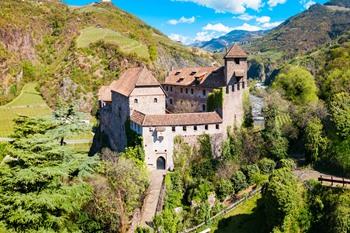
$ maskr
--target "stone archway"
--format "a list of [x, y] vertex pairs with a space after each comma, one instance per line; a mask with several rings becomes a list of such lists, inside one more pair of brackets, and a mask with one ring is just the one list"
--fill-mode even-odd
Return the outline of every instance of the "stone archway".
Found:
[[156, 164], [157, 170], [165, 170], [166, 168], [166, 161], [164, 157], [161, 156], [157, 158]]

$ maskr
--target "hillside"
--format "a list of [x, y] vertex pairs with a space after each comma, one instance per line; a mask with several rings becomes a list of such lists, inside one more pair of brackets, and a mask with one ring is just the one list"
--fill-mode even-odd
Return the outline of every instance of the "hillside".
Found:
[[24, 84], [28, 82], [35, 81], [40, 83], [40, 91], [50, 106], [54, 107], [59, 100], [68, 101], [74, 101], [83, 111], [91, 111], [98, 87], [118, 78], [119, 74], [128, 67], [135, 66], [142, 64], [147, 65], [161, 80], [172, 67], [177, 67], [214, 64], [216, 60], [210, 53], [196, 49], [192, 49], [172, 41], [160, 32], [133, 16], [108, 3], [98, 3], [84, 7], [69, 7], [56, 0], [49, 1], [29, 0], [25, 1], [17, 0], [5, 0], [0, 2], [0, 84], [0, 104], [5, 104], [19, 94]]
[[337, 43], [337, 40], [350, 31], [350, 8], [345, 7], [350, 1], [346, 0], [337, 0], [329, 2], [324, 5], [316, 4], [312, 6], [307, 10], [286, 20], [283, 24], [272, 30], [260, 39], [251, 41], [243, 46], [250, 52], [250, 62], [251, 66], [249, 72], [249, 77], [260, 79], [269, 82], [273, 79], [278, 72], [280, 65], [298, 56], [310, 53], [321, 47], [332, 44]]
[[209, 41], [201, 42], [193, 44], [193, 46], [201, 48], [210, 51], [214, 52], [217, 51], [221, 51], [233, 43], [243, 43], [247, 41], [250, 41], [254, 39], [260, 38], [267, 32], [265, 31], [257, 31], [253, 32], [241, 30], [234, 30], [220, 37], [216, 38], [215, 38]]

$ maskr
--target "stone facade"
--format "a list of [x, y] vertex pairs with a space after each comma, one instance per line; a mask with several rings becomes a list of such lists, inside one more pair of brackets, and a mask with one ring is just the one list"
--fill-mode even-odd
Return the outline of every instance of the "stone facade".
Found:
[[[198, 135], [207, 134], [211, 136], [214, 155], [219, 156], [221, 144], [227, 134], [227, 129], [235, 125], [239, 126], [243, 119], [243, 92], [248, 87], [247, 74], [248, 67], [246, 54], [239, 46], [233, 46], [226, 55], [224, 67], [203, 67], [187, 68], [171, 71], [163, 84], [160, 84], [146, 68], [139, 67], [126, 70], [118, 81], [114, 81], [109, 87], [103, 86], [99, 93], [99, 102], [109, 104], [101, 106], [101, 113], [109, 116], [101, 116], [101, 128], [109, 135], [111, 148], [118, 151], [123, 151], [127, 145], [126, 132], [125, 127], [129, 127], [126, 123], [130, 121], [130, 128], [142, 137], [148, 169], [173, 169], [174, 165], [173, 159], [174, 141], [175, 136], [182, 136], [189, 144], [196, 144]], [[218, 88], [222, 89], [223, 97], [223, 105], [215, 112], [207, 112], [207, 101], [209, 93]], [[110, 90], [111, 99], [107, 91]]]

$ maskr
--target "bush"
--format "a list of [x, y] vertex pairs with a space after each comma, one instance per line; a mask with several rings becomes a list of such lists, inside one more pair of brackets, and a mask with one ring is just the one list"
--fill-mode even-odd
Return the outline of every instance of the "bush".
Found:
[[273, 160], [266, 158], [263, 159], [258, 162], [258, 167], [259, 165], [260, 171], [264, 174], [268, 174], [272, 172], [276, 166], [276, 164]]
[[221, 201], [225, 200], [225, 198], [233, 194], [234, 194], [234, 190], [233, 185], [229, 180], [224, 179], [220, 179], [216, 185], [216, 194], [217, 196], [220, 200]]
[[279, 166], [277, 167], [282, 168], [286, 168], [292, 170], [296, 168], [296, 164], [295, 164], [294, 160], [290, 159], [283, 159], [279, 161]]
[[248, 185], [246, 178], [246, 177], [242, 171], [237, 171], [233, 176], [231, 179], [234, 185], [234, 190], [237, 191], [237, 192], [242, 190], [246, 188]]
[[249, 184], [253, 184], [254, 182], [253, 178], [255, 174], [260, 174], [260, 170], [258, 166], [259, 165], [254, 164], [252, 165], [247, 165], [242, 168], [242, 170], [246, 176], [248, 180]]

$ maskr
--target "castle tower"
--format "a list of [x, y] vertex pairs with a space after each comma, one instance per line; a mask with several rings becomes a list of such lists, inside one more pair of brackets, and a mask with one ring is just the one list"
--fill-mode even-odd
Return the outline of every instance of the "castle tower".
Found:
[[224, 58], [225, 62], [225, 78], [226, 86], [223, 91], [224, 95], [223, 100], [223, 106], [222, 113], [224, 129], [235, 126], [239, 127], [242, 123], [244, 114], [243, 105], [243, 93], [247, 88], [248, 85], [247, 80], [247, 73], [248, 69], [247, 58], [247, 54], [241, 47], [237, 45], [233, 45], [226, 54]]

